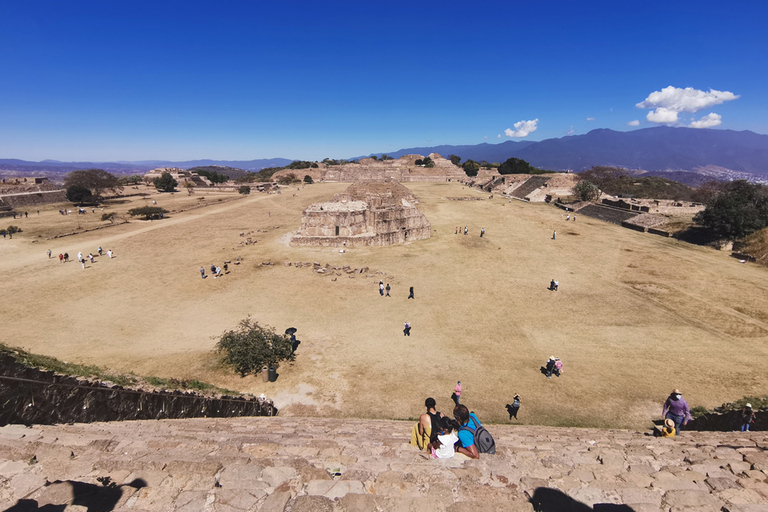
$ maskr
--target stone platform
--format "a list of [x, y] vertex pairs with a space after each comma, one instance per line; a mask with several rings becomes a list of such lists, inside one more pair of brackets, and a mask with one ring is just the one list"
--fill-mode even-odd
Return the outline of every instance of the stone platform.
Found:
[[687, 432], [675, 439], [656, 438], [632, 431], [488, 425], [497, 442], [497, 455], [481, 455], [481, 460], [432, 460], [408, 444], [412, 422], [345, 420], [284, 417], [142, 421], [25, 427], [17, 424], [0, 428], [0, 511], [44, 510], [189, 511], [431, 511], [525, 511], [704, 512], [715, 511], [740, 512], [768, 511], [768, 433]]

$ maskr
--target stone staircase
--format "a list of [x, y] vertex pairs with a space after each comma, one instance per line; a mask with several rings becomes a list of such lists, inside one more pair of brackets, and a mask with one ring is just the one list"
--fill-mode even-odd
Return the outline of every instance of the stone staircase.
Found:
[[768, 433], [687, 432], [675, 439], [656, 438], [634, 431], [488, 425], [497, 442], [497, 455], [481, 455], [481, 460], [431, 460], [409, 444], [412, 422], [281, 417], [144, 421], [38, 426], [10, 425], [0, 428], [0, 510], [91, 511], [415, 511], [518, 511], [729, 512], [768, 511]]
[[589, 204], [577, 210], [578, 214], [583, 215], [607, 222], [622, 225], [622, 223], [639, 215], [640, 211], [635, 211], [618, 208], [600, 204]]

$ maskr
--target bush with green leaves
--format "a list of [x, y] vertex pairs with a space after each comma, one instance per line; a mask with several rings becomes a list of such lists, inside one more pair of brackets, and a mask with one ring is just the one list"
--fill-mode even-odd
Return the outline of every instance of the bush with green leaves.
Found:
[[19, 226], [9, 225], [6, 229], [5, 231], [9, 236], [12, 240], [14, 232], [15, 233], [22, 232], [22, 230]]
[[243, 377], [249, 374], [255, 374], [261, 371], [263, 367], [268, 366], [277, 368], [282, 361], [292, 361], [294, 357], [290, 339], [285, 335], [277, 334], [272, 327], [263, 327], [248, 317], [240, 322], [236, 329], [225, 331], [220, 337], [214, 349], [222, 364], [232, 368]]
[[246, 185], [245, 185], [238, 187], [238, 193], [242, 195], [249, 195], [251, 192], [251, 187]]
[[574, 193], [583, 201], [591, 201], [597, 199], [600, 193], [598, 187], [589, 180], [582, 180], [574, 186]]
[[178, 184], [177, 179], [176, 181], [169, 172], [165, 172], [158, 178], [154, 178], [154, 184], [158, 191], [165, 192], [174, 192], [175, 188]]
[[128, 214], [134, 217], [139, 216], [143, 216], [145, 220], [162, 219], [168, 211], [161, 207], [153, 206], [145, 206], [143, 207], [135, 208], [128, 210]]
[[768, 187], [758, 184], [752, 184], [745, 180], [736, 180], [726, 185], [707, 202], [705, 210], [697, 214], [693, 219], [698, 223], [719, 238], [734, 240], [744, 237], [768, 226]]
[[304, 183], [309, 184], [310, 184], [314, 183], [313, 178], [309, 175], [305, 175], [303, 179]]
[[475, 177], [478, 173], [480, 168], [479, 164], [473, 160], [468, 160], [462, 165], [463, 169], [467, 176], [471, 177]]
[[89, 188], [78, 185], [72, 185], [66, 189], [66, 196], [67, 200], [73, 203], [81, 203], [90, 202], [94, 199], [91, 191]]

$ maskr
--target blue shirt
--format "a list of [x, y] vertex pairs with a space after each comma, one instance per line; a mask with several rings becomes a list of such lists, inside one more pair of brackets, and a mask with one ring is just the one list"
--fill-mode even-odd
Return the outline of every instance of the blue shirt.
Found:
[[[462, 447], [467, 448], [470, 446], [474, 445], [474, 433], [470, 431], [459, 429], [458, 436], [461, 443]], [[476, 430], [481, 424], [477, 417], [474, 413], [470, 413], [470, 417], [468, 423], [465, 425], [474, 430]]]

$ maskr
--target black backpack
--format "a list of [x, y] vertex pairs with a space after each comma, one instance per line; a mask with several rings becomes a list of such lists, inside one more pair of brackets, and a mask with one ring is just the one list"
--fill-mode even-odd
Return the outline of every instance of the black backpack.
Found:
[[[464, 425], [459, 429], [460, 431], [464, 430], [472, 433], [474, 438], [474, 442], [477, 447], [479, 453], [496, 454], [495, 442], [490, 433], [480, 424], [475, 430], [468, 425]], [[475, 424], [474, 419], [470, 417], [470, 420], [473, 425]]]

